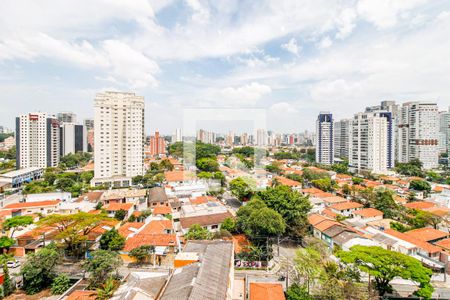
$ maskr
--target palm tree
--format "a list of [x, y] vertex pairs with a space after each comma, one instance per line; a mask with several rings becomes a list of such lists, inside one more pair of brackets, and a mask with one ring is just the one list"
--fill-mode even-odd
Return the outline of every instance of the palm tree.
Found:
[[101, 287], [96, 290], [97, 294], [96, 295], [96, 300], [106, 300], [111, 298], [118, 287], [119, 285], [117, 281], [112, 277], [109, 277], [106, 281]]

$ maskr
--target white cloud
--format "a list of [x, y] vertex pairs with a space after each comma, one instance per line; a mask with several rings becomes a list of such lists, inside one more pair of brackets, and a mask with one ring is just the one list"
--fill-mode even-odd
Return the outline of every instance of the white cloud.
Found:
[[318, 44], [318, 48], [321, 49], [325, 49], [330, 47], [331, 45], [332, 47], [333, 42], [329, 36], [325, 36], [327, 37], [322, 38]]
[[281, 45], [281, 49], [282, 48], [293, 54], [297, 56], [299, 56], [301, 49], [301, 47], [297, 44], [297, 40], [295, 38], [291, 38], [287, 43]]
[[223, 89], [219, 93], [225, 105], [231, 105], [248, 106], [255, 105], [259, 99], [266, 95], [271, 93], [272, 91], [271, 87], [267, 85], [261, 84], [257, 82], [251, 82], [251, 83], [236, 87], [227, 87]]
[[338, 31], [336, 35], [336, 38], [342, 39], [350, 35], [354, 29], [356, 25], [355, 23], [357, 18], [357, 14], [354, 8], [347, 8], [343, 10], [342, 11], [339, 17], [336, 22], [337, 22], [337, 27]]
[[273, 104], [270, 108], [271, 112], [277, 114], [293, 114], [298, 112], [298, 110], [291, 104], [287, 102], [280, 102]]

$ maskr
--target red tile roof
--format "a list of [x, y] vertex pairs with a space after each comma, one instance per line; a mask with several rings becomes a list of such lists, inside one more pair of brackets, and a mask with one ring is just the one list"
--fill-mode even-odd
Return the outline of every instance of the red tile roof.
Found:
[[147, 245], [156, 246], [176, 246], [177, 242], [176, 241], [176, 234], [144, 234], [140, 233], [127, 239], [124, 246], [123, 251], [128, 252], [138, 247]]
[[448, 237], [448, 233], [432, 228], [418, 228], [420, 229], [416, 229], [405, 232], [405, 234], [409, 235], [420, 240], [428, 242], [431, 241]]
[[351, 209], [363, 208], [362, 207], [364, 206], [361, 204], [356, 202], [348, 201], [349, 202], [336, 203], [330, 206], [328, 206], [332, 209], [340, 211]]
[[405, 207], [412, 209], [424, 209], [436, 206], [436, 204], [431, 202], [425, 201], [415, 201], [417, 202], [412, 202], [404, 204]]
[[131, 234], [136, 232], [130, 229], [133, 228], [137, 230], [138, 229], [139, 229], [146, 224], [138, 222], [137, 222], [130, 222], [126, 223], [118, 229], [119, 234], [126, 238], [127, 237]]
[[154, 216], [155, 215], [162, 215], [171, 214], [172, 212], [172, 210], [170, 206], [160, 205], [154, 207], [152, 212]]
[[285, 298], [282, 285], [279, 283], [269, 283], [251, 282], [249, 290], [249, 300], [285, 300]]
[[42, 201], [28, 202], [18, 203], [10, 204], [5, 206], [4, 209], [22, 209], [35, 207], [39, 207], [56, 206], [62, 201], [58, 200], [44, 200], [46, 201]]
[[140, 232], [140, 234], [159, 234], [164, 233], [165, 230], [172, 230], [173, 228], [173, 224], [171, 220], [153, 220], [147, 224]]
[[327, 218], [318, 214], [310, 214], [308, 217], [308, 221], [311, 225], [315, 225], [325, 220], [327, 220]]
[[442, 250], [440, 248], [429, 243], [418, 239], [407, 234], [391, 229], [385, 229], [385, 231], [384, 232], [388, 234], [397, 238], [415, 245], [416, 246], [428, 252], [429, 253], [434, 253], [439, 252]]
[[445, 249], [450, 250], [450, 238], [446, 238], [448, 239], [444, 239], [439, 241], [435, 243], [435, 245], [441, 247]]
[[383, 212], [380, 211], [376, 209], [372, 208], [367, 208], [359, 210], [358, 210], [352, 213], [358, 215], [359, 215], [365, 218], [367, 218], [379, 216], [383, 216]]
[[285, 177], [279, 176], [275, 177], [275, 179], [282, 185], [288, 186], [291, 187], [297, 187], [301, 186], [301, 183], [297, 181], [293, 180], [290, 179]]
[[191, 172], [185, 171], [168, 171], [164, 173], [167, 182], [179, 182], [183, 181], [192, 180], [195, 176], [195, 174]]
[[97, 297], [97, 293], [96, 291], [82, 290], [77, 290], [73, 292], [65, 299], [68, 300], [95, 300]]
[[133, 206], [133, 204], [131, 203], [111, 203], [103, 208], [107, 211], [117, 211], [122, 210], [129, 211]]

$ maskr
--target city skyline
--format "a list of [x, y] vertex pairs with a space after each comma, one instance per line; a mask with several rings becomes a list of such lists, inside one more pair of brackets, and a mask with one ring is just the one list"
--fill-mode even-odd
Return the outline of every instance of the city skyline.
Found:
[[[447, 88], [449, 62], [440, 58], [450, 51], [450, 42], [447, 38], [450, 25], [450, 5], [444, 1], [415, 1], [375, 4], [370, 1], [347, 2], [289, 1], [284, 3], [220, 2], [208, 3], [190, 0], [185, 2], [157, 1], [112, 4], [94, 1], [88, 9], [73, 2], [62, 5], [48, 2], [38, 6], [28, 1], [17, 3], [2, 1], [1, 8], [4, 13], [0, 28], [0, 90], [2, 94], [2, 108], [0, 115], [6, 127], [14, 128], [14, 116], [31, 111], [40, 111], [55, 114], [61, 111], [74, 111], [80, 119], [93, 117], [92, 102], [96, 93], [106, 90], [132, 91], [146, 98], [146, 133], [158, 130], [163, 134], [170, 134], [181, 126], [182, 109], [190, 107], [253, 107], [268, 109], [268, 128], [280, 132], [295, 132], [314, 129], [315, 116], [322, 110], [333, 111], [336, 119], [350, 118], [353, 112], [383, 100], [436, 102], [442, 110], [447, 110], [450, 92]], [[26, 15], [31, 11], [37, 18]]]

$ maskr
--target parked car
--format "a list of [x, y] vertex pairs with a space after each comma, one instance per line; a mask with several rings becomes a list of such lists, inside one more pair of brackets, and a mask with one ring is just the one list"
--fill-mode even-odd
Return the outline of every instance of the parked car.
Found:
[[8, 261], [7, 264], [8, 268], [15, 268], [20, 266], [20, 262], [17, 260], [13, 260], [15, 261]]

